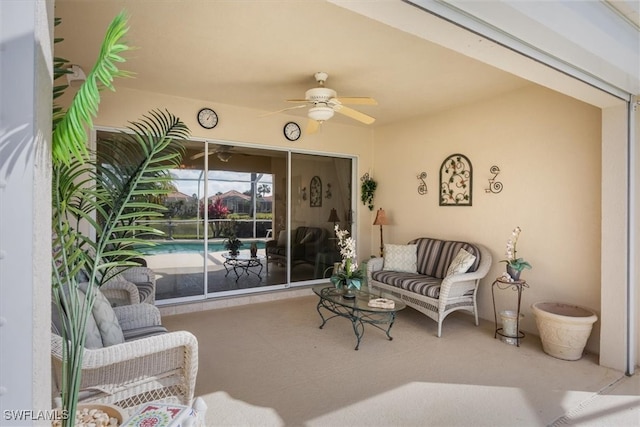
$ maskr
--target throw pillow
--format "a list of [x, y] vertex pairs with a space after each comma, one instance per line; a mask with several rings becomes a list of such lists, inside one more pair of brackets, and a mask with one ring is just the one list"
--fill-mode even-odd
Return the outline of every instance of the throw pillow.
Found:
[[312, 241], [314, 237], [314, 232], [309, 230], [300, 242], [300, 244], [304, 244], [308, 243]]
[[283, 247], [286, 246], [287, 239], [287, 235], [286, 230], [282, 230], [281, 232], [280, 230], [278, 237], [277, 246]]
[[452, 261], [448, 268], [446, 276], [464, 273], [472, 266], [475, 261], [476, 257], [465, 250], [461, 248], [456, 256]]
[[406, 245], [384, 244], [384, 261], [383, 270], [391, 271], [417, 273], [417, 245]]
[[[124, 343], [124, 335], [116, 315], [107, 298], [97, 288], [94, 290], [96, 294], [92, 310], [92, 314], [101, 336], [103, 345], [105, 347], [116, 344]], [[78, 286], [86, 293], [88, 283], [83, 283]]]

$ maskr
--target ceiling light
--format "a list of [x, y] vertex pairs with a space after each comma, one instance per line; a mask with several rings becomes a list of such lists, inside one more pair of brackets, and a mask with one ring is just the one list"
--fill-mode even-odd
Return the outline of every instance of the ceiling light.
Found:
[[313, 120], [320, 122], [325, 121], [329, 119], [334, 116], [334, 111], [331, 107], [325, 106], [316, 106], [309, 109], [308, 113], [308, 117]]
[[219, 151], [221, 152], [217, 152], [217, 156], [220, 161], [224, 162], [228, 162], [232, 155], [233, 154], [227, 151]]

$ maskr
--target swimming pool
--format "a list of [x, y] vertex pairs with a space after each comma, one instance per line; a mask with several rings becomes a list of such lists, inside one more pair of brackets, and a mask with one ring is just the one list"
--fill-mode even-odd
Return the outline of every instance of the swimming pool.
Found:
[[[159, 242], [152, 246], [141, 246], [136, 248], [142, 255], [153, 255], [177, 253], [203, 253], [204, 251], [203, 242]], [[217, 252], [226, 251], [223, 241], [208, 242], [208, 252]], [[253, 241], [257, 244], [258, 249], [264, 249], [265, 245], [265, 241], [255, 240], [256, 241], [249, 240], [247, 241], [243, 241], [243, 246], [239, 249], [248, 249]]]

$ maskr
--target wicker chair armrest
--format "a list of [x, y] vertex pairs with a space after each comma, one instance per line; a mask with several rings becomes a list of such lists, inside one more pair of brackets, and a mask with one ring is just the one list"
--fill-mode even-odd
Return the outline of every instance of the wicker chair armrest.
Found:
[[133, 283], [125, 279], [122, 275], [118, 274], [109, 279], [109, 280], [100, 286], [101, 291], [108, 299], [119, 299], [128, 298], [130, 304], [140, 304], [140, 299], [137, 286]]
[[147, 267], [131, 267], [122, 271], [120, 274], [127, 280], [134, 283], [142, 283], [147, 282], [155, 284], [156, 280], [155, 274], [153, 270]]
[[475, 243], [481, 254], [481, 258], [480, 263], [476, 271], [458, 274], [446, 277], [441, 283], [440, 296], [441, 301], [446, 301], [447, 298], [461, 297], [466, 293], [475, 289], [478, 285], [480, 280], [484, 278], [488, 272], [492, 262], [492, 257], [489, 251], [483, 246]]
[[161, 316], [158, 308], [149, 304], [137, 304], [135, 305], [131, 305], [115, 307], [113, 308], [119, 323], [123, 330], [128, 330], [143, 327], [161, 325]]
[[[162, 352], [172, 348], [184, 347], [190, 363], [194, 364], [197, 371], [198, 345], [196, 337], [188, 331], [175, 331], [110, 346], [97, 349], [84, 349], [82, 363], [82, 369], [96, 369], [129, 360]], [[52, 333], [51, 340], [52, 356], [58, 360], [62, 360], [62, 337]]]
[[384, 265], [384, 258], [380, 257], [376, 257], [368, 260], [367, 265], [367, 270], [373, 272], [382, 270], [382, 269]]

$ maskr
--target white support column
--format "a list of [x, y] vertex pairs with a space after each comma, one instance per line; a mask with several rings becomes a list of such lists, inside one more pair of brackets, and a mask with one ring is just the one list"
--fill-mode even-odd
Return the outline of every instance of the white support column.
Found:
[[600, 362], [601, 365], [624, 371], [626, 370], [628, 324], [627, 319], [628, 294], [627, 283], [628, 262], [627, 257], [627, 244], [630, 234], [628, 228], [627, 204], [628, 196], [628, 115], [626, 105], [602, 109], [602, 187], [601, 262]]
[[53, 0], [32, 0], [28, 1], [0, 1], [0, 362], [0, 425], [50, 425], [50, 421], [37, 420], [37, 412], [51, 409], [50, 338], [51, 228], [50, 173], [51, 104], [52, 88], [52, 44]]

